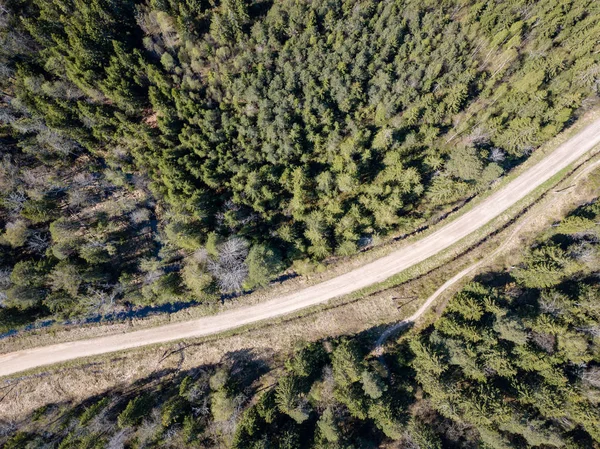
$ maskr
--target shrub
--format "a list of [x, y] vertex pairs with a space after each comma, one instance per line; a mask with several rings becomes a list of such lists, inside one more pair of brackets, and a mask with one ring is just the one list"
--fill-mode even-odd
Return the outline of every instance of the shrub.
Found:
[[105, 397], [93, 404], [84, 410], [79, 419], [80, 426], [84, 426], [95, 417], [109, 404], [110, 400], [108, 397]]
[[119, 427], [122, 428], [138, 425], [144, 417], [148, 415], [152, 405], [150, 398], [146, 395], [142, 396], [139, 396], [129, 401], [125, 409], [118, 415], [117, 422]]

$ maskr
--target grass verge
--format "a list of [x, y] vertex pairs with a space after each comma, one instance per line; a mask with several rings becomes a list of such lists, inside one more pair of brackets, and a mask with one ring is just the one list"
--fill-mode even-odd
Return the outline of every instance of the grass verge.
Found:
[[[217, 363], [228, 354], [242, 350], [251, 350], [271, 359], [273, 367], [283, 361], [291, 349], [300, 341], [307, 341], [366, 331], [376, 336], [390, 323], [410, 316], [428, 296], [451, 276], [485, 257], [501, 245], [512, 232], [512, 224], [533, 216], [537, 217], [519, 235], [505, 253], [494, 265], [500, 266], [518, 259], [518, 250], [538, 232], [565, 212], [597, 195], [600, 184], [600, 175], [578, 179], [575, 187], [564, 191], [582, 171], [599, 159], [596, 155], [574, 169], [567, 169], [534, 192], [528, 199], [517, 205], [480, 231], [462, 241], [454, 248], [394, 277], [387, 281], [317, 307], [303, 310], [296, 314], [239, 328], [217, 335], [180, 342], [171, 342], [69, 362], [49, 367], [43, 367], [5, 378], [0, 388], [0, 416], [15, 420], [46, 404], [64, 401], [75, 402], [123, 384], [129, 384], [149, 375], [163, 375], [207, 363]], [[460, 287], [460, 282], [441, 296], [420, 324], [425, 325], [432, 321], [442, 309], [447, 297]]]
[[[550, 152], [600, 116], [600, 110], [591, 110], [578, 120], [574, 125], [539, 149], [526, 161], [500, 180], [494, 187], [479, 195], [446, 218], [422, 231], [406, 237], [395, 235], [382, 244], [368, 251], [349, 257], [335, 260], [329, 267], [327, 271], [313, 276], [290, 280], [222, 304], [201, 305], [170, 314], [160, 314], [144, 319], [137, 319], [109, 324], [103, 323], [91, 325], [68, 326], [58, 325], [43, 329], [38, 329], [15, 336], [0, 340], [0, 354], [27, 348], [106, 335], [133, 331], [179, 321], [183, 321], [214, 314], [231, 309], [258, 303], [327, 280], [384, 256], [416, 241], [434, 232], [464, 214], [538, 162]], [[522, 210], [540, 198], [542, 194], [559, 181], [570, 169], [565, 169], [523, 200], [476, 232], [456, 244], [451, 248], [395, 276], [380, 284], [376, 284], [347, 296], [329, 301], [328, 303], [298, 312], [297, 316], [345, 303], [407, 281], [411, 278], [421, 276], [438, 266], [447, 263], [470, 249], [492, 233], [506, 226]]]

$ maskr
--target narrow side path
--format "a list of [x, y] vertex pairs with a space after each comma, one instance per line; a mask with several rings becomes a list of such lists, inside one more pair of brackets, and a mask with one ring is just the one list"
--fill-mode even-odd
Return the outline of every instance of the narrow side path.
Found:
[[[354, 270], [321, 283], [254, 305], [231, 310], [217, 315], [131, 332], [28, 349], [0, 355], [0, 377], [41, 366], [159, 343], [206, 336], [289, 314], [351, 293], [381, 282], [449, 248], [462, 239], [476, 231], [526, 197], [537, 188], [579, 159], [600, 143], [600, 119], [598, 119], [520, 175], [467, 212], [431, 234], [403, 248]], [[432, 301], [423, 305], [428, 308]]]
[[[384, 346], [388, 339], [415, 322], [423, 315], [444, 292], [467, 276], [481, 267], [491, 262], [498, 256], [512, 243], [514, 239], [520, 232], [531, 220], [534, 216], [529, 216], [516, 227], [513, 231], [498, 248], [486, 257], [458, 273], [446, 282], [434, 292], [416, 312], [408, 318], [394, 324], [389, 327], [380, 335], [375, 344], [373, 354], [377, 356], [382, 364], [386, 366], [383, 356], [384, 352]], [[571, 182], [575, 182], [580, 178], [588, 174], [600, 165], [600, 160], [598, 160], [576, 175]], [[559, 191], [555, 191], [555, 194], [559, 194], [566, 189]]]

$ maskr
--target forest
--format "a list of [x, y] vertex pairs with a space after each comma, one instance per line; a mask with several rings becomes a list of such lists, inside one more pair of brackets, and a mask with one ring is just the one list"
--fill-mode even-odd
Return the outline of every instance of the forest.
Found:
[[516, 266], [494, 271], [484, 271], [451, 298], [441, 317], [427, 327], [407, 330], [392, 339], [381, 358], [372, 352], [377, 334], [370, 331], [300, 345], [295, 352], [266, 360], [245, 350], [226, 354], [219, 364], [200, 366], [188, 371], [169, 370], [79, 404], [49, 404], [35, 411], [19, 428], [4, 424], [4, 449], [40, 448], [81, 449], [124, 448], [339, 449], [399, 448], [408, 449], [464, 448], [469, 449], [573, 448], [592, 449], [600, 446], [600, 199], [572, 210], [564, 219], [548, 227], [530, 246], [522, 249]]
[[594, 0], [497, 1], [451, 0], [283, 0], [275, 3], [267, 0], [5, 0], [0, 10], [0, 333], [42, 318], [64, 319], [107, 314], [121, 309], [160, 304], [216, 301], [228, 295], [263, 287], [285, 270], [301, 274], [330, 257], [347, 257], [394, 234], [410, 232], [486, 189], [577, 118], [580, 110], [595, 101], [600, 91], [600, 4]]

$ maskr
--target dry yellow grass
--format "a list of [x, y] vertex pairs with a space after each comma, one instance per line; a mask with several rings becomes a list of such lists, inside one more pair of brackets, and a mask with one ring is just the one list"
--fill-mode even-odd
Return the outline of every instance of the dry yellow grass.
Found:
[[[413, 313], [424, 300], [449, 277], [475, 262], [498, 246], [512, 231], [509, 227], [471, 251], [415, 280], [371, 294], [362, 299], [348, 299], [326, 310], [314, 311], [300, 318], [289, 318], [267, 323], [226, 336], [218, 336], [187, 342], [185, 347], [178, 343], [160, 345], [120, 354], [114, 354], [58, 367], [20, 378], [7, 379], [0, 386], [0, 418], [14, 420], [21, 419], [40, 406], [51, 403], [76, 402], [119, 386], [124, 386], [160, 371], [172, 369], [187, 369], [205, 364], [216, 363], [228, 353], [244, 349], [252, 349], [255, 353], [270, 356], [279, 353], [282, 358], [300, 341], [308, 341], [354, 333], [399, 320]], [[526, 228], [521, 232], [494, 265], [499, 267], [518, 258], [518, 249], [533, 238], [539, 231], [574, 207], [598, 195], [600, 175], [582, 177], [572, 186], [577, 171], [530, 209], [520, 220], [531, 219]], [[276, 287], [265, 294], [280, 294], [282, 290], [298, 288], [298, 284], [323, 280], [313, 279], [308, 281], [299, 280]], [[440, 299], [425, 323], [434, 318], [457, 285]], [[119, 324], [108, 327], [96, 327], [95, 332], [114, 332], [130, 324]], [[24, 344], [39, 344], [37, 338], [53, 337], [51, 332], [38, 337], [34, 336]], [[383, 247], [370, 252], [368, 259], [378, 257], [387, 249]], [[66, 332], [74, 332], [70, 338], [82, 338], [78, 332], [61, 330], [59, 334], [62, 339]], [[352, 266], [364, 263], [359, 257], [348, 261]], [[338, 270], [346, 271], [352, 267], [345, 265]], [[84, 336], [89, 336], [87, 328]]]
[[[76, 402], [116, 387], [124, 387], [148, 376], [173, 370], [185, 370], [206, 364], [218, 363], [230, 352], [250, 349], [257, 355], [274, 361], [283, 360], [299, 342], [316, 340], [364, 331], [397, 321], [413, 313], [424, 300], [451, 276], [479, 260], [504, 242], [513, 232], [513, 227], [508, 227], [473, 250], [417, 279], [322, 311], [315, 311], [302, 317], [282, 319], [274, 323], [268, 323], [227, 336], [218, 336], [182, 343], [165, 344], [96, 358], [31, 375], [7, 380], [0, 387], [0, 418], [12, 420], [22, 419], [38, 407], [52, 403]], [[529, 243], [541, 231], [574, 207], [586, 202], [599, 194], [600, 170], [596, 170], [592, 175], [581, 177], [573, 185], [577, 172], [554, 189], [515, 222], [517, 226], [524, 219], [528, 224], [512, 240], [501, 257], [480, 270], [499, 269], [518, 260], [520, 248]], [[432, 321], [443, 308], [445, 302], [461, 285], [456, 285], [442, 296], [422, 325]], [[568, 190], [560, 190], [572, 185]]]
[[21, 420], [38, 407], [51, 403], [76, 402], [116, 387], [124, 387], [138, 380], [165, 370], [184, 370], [207, 364], [218, 363], [226, 354], [250, 348], [255, 353], [272, 359], [274, 353], [286, 353], [298, 343], [358, 332], [380, 324], [399, 319], [398, 311], [390, 298], [384, 295], [371, 297], [361, 301], [356, 301], [297, 319], [291, 319], [249, 330], [231, 336], [208, 338], [198, 341], [162, 345], [125, 353], [105, 356], [91, 361], [9, 380], [0, 385], [0, 399], [0, 419]]
[[[177, 321], [184, 321], [268, 300], [332, 278], [384, 256], [417, 240], [433, 232], [447, 222], [444, 220], [440, 223], [433, 225], [424, 232], [416, 234], [399, 241], [394, 240], [395, 236], [390, 236], [384, 243], [365, 252], [349, 257], [329, 260], [326, 272], [314, 274], [310, 278], [301, 277], [290, 280], [225, 303], [190, 308], [171, 314], [162, 314], [145, 318], [111, 324], [104, 323], [100, 324], [69, 326], [58, 325], [48, 329], [41, 329], [28, 332], [17, 337], [0, 340], [0, 354], [28, 348], [137, 330]], [[524, 163], [499, 182], [499, 186], [504, 185], [540, 160], [547, 154], [600, 116], [600, 109], [596, 108], [587, 112], [574, 126], [540, 148]], [[511, 213], [506, 213], [485, 230], [462, 245], [456, 247], [434, 259], [425, 262], [410, 274], [426, 272], [438, 265], [447, 263], [475, 243], [495, 226], [500, 226], [512, 219]], [[465, 212], [497, 189], [493, 189], [481, 195], [450, 217], [454, 218]], [[387, 284], [398, 283], [398, 278]], [[334, 306], [341, 301], [333, 301]]]

